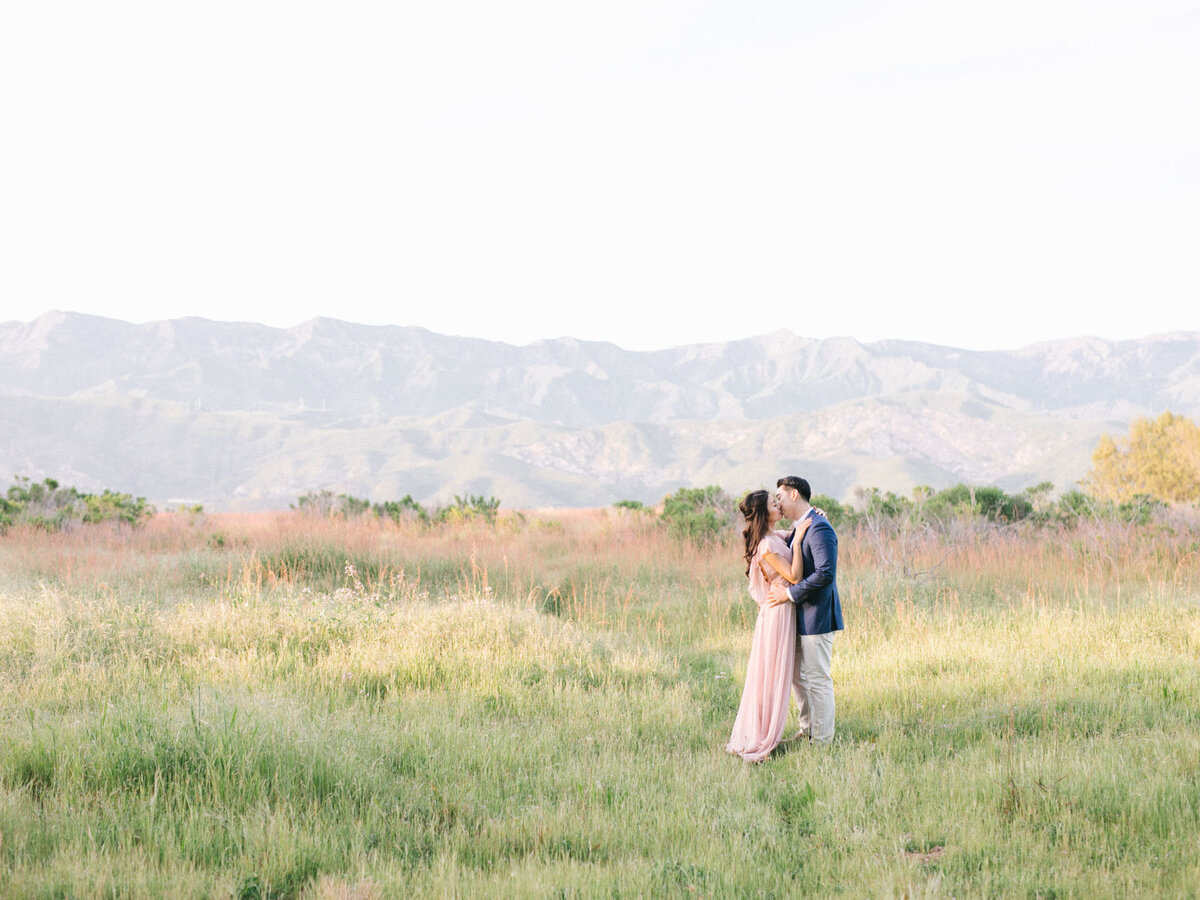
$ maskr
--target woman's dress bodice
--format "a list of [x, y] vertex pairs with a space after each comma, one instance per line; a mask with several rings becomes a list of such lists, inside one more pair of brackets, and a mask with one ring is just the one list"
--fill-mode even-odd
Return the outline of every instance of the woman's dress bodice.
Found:
[[762, 568], [765, 564], [767, 569], [772, 572], [770, 566], [762, 562], [766, 552], [774, 553], [781, 557], [785, 563], [791, 564], [792, 553], [781, 533], [773, 531], [761, 540], [751, 563], [749, 577], [749, 593], [758, 605], [762, 606], [766, 601], [770, 581], [763, 575]]

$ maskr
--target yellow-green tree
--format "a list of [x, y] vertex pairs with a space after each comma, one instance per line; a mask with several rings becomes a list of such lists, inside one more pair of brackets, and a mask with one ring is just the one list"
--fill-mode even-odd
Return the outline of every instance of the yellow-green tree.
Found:
[[1167, 411], [1155, 419], [1139, 418], [1132, 423], [1129, 437], [1116, 440], [1107, 435], [1102, 438], [1092, 455], [1093, 467], [1085, 482], [1088, 492], [1101, 499], [1125, 502], [1137, 495], [1146, 495], [1169, 502], [1200, 502], [1200, 426], [1186, 418]]

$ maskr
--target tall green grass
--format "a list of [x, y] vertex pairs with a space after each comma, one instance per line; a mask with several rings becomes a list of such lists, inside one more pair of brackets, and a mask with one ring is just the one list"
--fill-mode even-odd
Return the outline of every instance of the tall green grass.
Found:
[[768, 762], [750, 767], [722, 752], [737, 707], [754, 618], [735, 544], [703, 549], [674, 544], [638, 515], [601, 511], [529, 516], [468, 530], [278, 516], [160, 517], [139, 532], [103, 529], [57, 536], [14, 529], [0, 547], [0, 897], [785, 896], [1031, 897], [1188, 896], [1200, 891], [1200, 527], [1182, 515], [1141, 530], [1106, 526], [1065, 533], [979, 527], [953, 536], [906, 535], [883, 547], [868, 534], [842, 534], [840, 578], [848, 628], [834, 642], [839, 736], [830, 748], [788, 742]]

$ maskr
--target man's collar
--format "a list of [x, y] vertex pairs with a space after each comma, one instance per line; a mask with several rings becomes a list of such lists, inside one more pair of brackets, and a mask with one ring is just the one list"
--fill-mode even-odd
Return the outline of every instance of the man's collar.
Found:
[[790, 545], [796, 534], [799, 526], [801, 524], [808, 518], [812, 516], [815, 511], [811, 506], [805, 514], [793, 521], [787, 537], [787, 542]]

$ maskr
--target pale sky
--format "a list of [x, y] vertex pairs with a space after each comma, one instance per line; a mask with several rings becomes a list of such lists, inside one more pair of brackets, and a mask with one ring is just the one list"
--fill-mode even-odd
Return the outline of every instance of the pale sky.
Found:
[[189, 315], [290, 326], [320, 314], [364, 323], [410, 325], [516, 343], [566, 335], [640, 350], [789, 330], [808, 337], [902, 338], [983, 349], [1086, 334], [1122, 339], [1200, 326], [1200, 0], [793, 0], [670, 2], [651, 0], [458, 0], [365, 2], [12, 0], [0, 6], [0, 320], [30, 320], [53, 308], [142, 321]]

